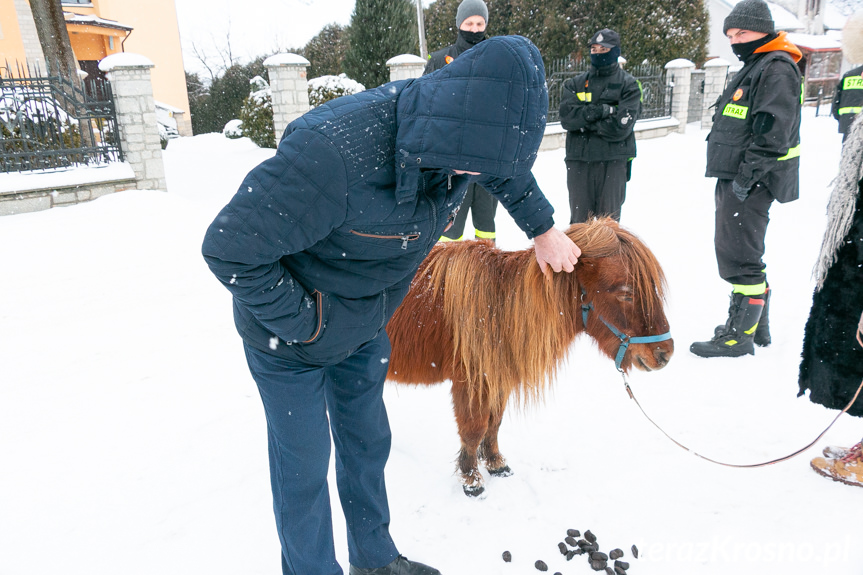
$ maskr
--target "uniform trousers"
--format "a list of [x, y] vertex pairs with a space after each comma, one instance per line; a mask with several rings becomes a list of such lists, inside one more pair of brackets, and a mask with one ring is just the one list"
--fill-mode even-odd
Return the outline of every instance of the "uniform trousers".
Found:
[[245, 350], [249, 367], [260, 393], [266, 414], [271, 482], [276, 523], [282, 549], [282, 570], [284, 575], [343, 575], [336, 561], [327, 475], [331, 450], [330, 430], [335, 448], [335, 467], [338, 491], [346, 521], [350, 564], [364, 568], [375, 568], [390, 564], [399, 554], [389, 534], [389, 512], [383, 470], [390, 452], [391, 435], [382, 393], [391, 349], [387, 335], [382, 331], [375, 339], [363, 345], [353, 354], [338, 364], [322, 367], [279, 358], [246, 345]]
[[466, 194], [452, 225], [443, 235], [446, 239], [457, 240], [462, 239], [468, 213], [470, 209], [476, 237], [486, 239], [495, 239], [495, 225], [494, 221], [498, 200], [477, 183], [472, 182], [467, 186]]
[[567, 183], [571, 213], [570, 224], [588, 221], [591, 216], [609, 216], [619, 221], [621, 214], [621, 208], [625, 199], [627, 176], [627, 160], [615, 160], [588, 162], [572, 160], [566, 160], [567, 174]]
[[755, 186], [743, 202], [732, 192], [732, 180], [718, 179], [715, 190], [715, 231], [714, 244], [719, 273], [721, 278], [734, 285], [754, 286], [766, 282], [765, 264], [762, 259], [765, 251], [765, 238], [773, 197], [767, 188], [760, 183]]

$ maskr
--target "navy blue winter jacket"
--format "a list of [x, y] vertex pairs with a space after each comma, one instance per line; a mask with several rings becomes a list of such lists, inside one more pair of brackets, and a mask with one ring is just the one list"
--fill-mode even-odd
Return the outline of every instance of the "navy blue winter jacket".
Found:
[[469, 177], [453, 175], [454, 169], [481, 173], [475, 179], [498, 198], [529, 238], [551, 229], [553, 209], [530, 174], [545, 127], [548, 101], [542, 60], [536, 47], [525, 38], [514, 36], [488, 39], [441, 70], [417, 79], [394, 82], [356, 95], [339, 98], [310, 111], [287, 127], [275, 156], [254, 168], [208, 229], [201, 250], [211, 270], [233, 295], [236, 327], [246, 343], [269, 354], [316, 365], [338, 363], [381, 331], [404, 297], [417, 268], [434, 245], [463, 198]]

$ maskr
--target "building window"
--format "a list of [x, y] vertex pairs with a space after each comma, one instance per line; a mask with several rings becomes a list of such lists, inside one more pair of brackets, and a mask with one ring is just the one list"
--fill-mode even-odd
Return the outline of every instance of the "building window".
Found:
[[92, 0], [61, 0], [61, 4], [67, 4], [76, 5], [85, 4], [87, 5], [92, 4]]

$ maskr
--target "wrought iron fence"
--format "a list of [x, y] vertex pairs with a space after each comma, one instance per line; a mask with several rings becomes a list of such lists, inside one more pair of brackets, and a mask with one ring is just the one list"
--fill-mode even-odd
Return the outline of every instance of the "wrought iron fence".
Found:
[[[664, 67], [646, 63], [633, 67], [629, 67], [625, 69], [638, 81], [642, 91], [642, 112], [640, 118], [644, 119], [670, 117], [672, 96], [671, 91], [666, 84]], [[546, 74], [549, 97], [549, 105], [548, 122], [554, 122], [559, 121], [559, 107], [564, 81], [588, 70], [590, 65], [588, 61], [576, 62], [567, 58], [550, 61], [546, 69]]]
[[43, 75], [38, 68], [18, 67], [12, 72], [7, 62], [6, 68], [0, 68], [0, 172], [14, 172], [106, 163], [123, 160], [113, 95], [110, 83], [103, 79], [85, 79], [83, 92], [67, 79], [57, 75]]

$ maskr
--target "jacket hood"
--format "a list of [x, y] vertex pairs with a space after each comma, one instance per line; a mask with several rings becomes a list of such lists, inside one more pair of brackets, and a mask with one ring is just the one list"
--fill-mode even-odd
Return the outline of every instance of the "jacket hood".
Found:
[[528, 39], [518, 36], [493, 37], [464, 52], [451, 63], [437, 71], [412, 81], [400, 94], [397, 103], [396, 167], [398, 201], [414, 197], [420, 168], [470, 171], [500, 178], [512, 178], [529, 173], [536, 158], [545, 128], [548, 105], [544, 66], [538, 49]]
[[791, 56], [795, 63], [799, 62], [802, 58], [802, 53], [799, 48], [788, 40], [786, 32], [783, 31], [778, 33], [777, 38], [756, 49], [754, 53], [764, 53], [774, 51], [785, 51]]

